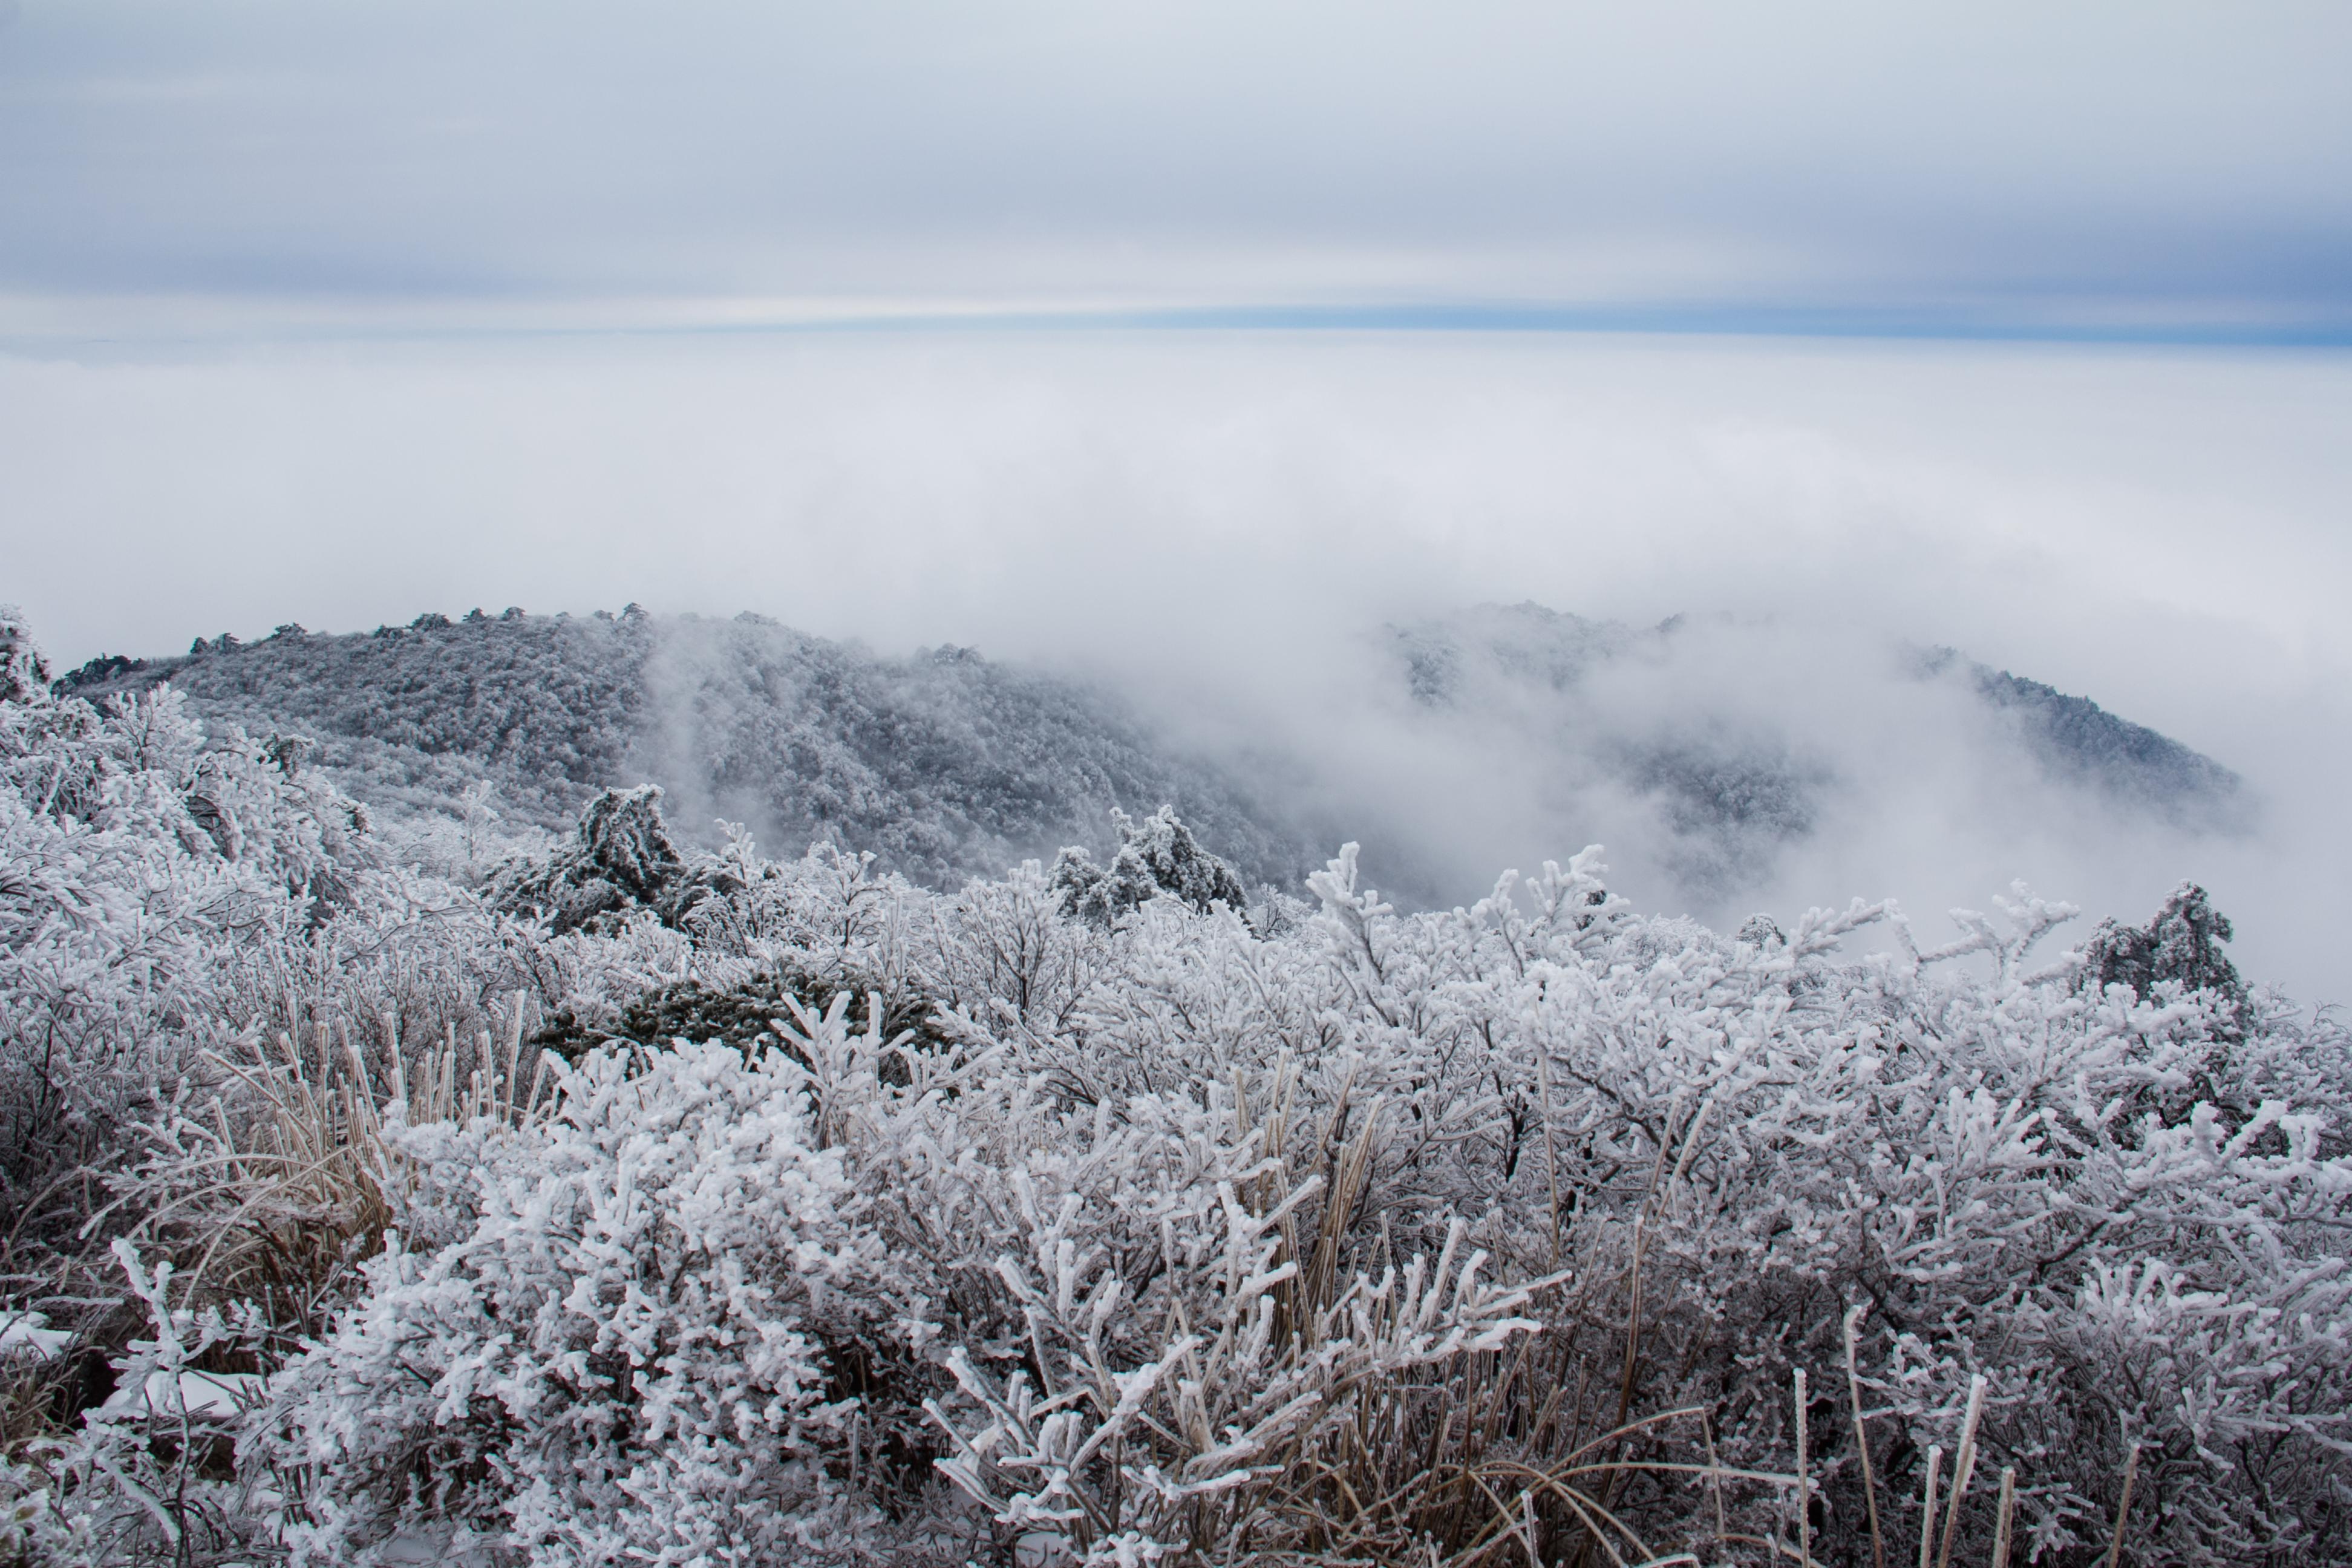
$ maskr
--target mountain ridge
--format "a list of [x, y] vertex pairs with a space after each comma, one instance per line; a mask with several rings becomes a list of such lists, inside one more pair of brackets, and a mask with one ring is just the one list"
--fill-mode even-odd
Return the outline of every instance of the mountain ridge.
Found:
[[[799, 632], [763, 617], [652, 616], [633, 605], [614, 616], [433, 615], [365, 633], [316, 634], [291, 623], [249, 644], [224, 635], [172, 659], [95, 658], [56, 684], [96, 699], [170, 680], [208, 721], [316, 740], [316, 761], [377, 812], [449, 815], [457, 801], [495, 798], [509, 819], [562, 834], [601, 790], [661, 784], [673, 823], [693, 838], [719, 819], [747, 822], [769, 843], [831, 841], [931, 886], [947, 886], [1070, 846], [1109, 850], [1114, 811], [1142, 816], [1168, 804], [1251, 884], [1294, 889], [1359, 822], [1309, 822], [1228, 764], [1176, 742], [1114, 692], [946, 644], [898, 658]], [[1681, 885], [1721, 900], [1765, 881], [1781, 855], [1842, 821], [1851, 767], [1787, 716], [1760, 710], [1725, 668], [1718, 642], [1743, 655], [1761, 634], [1738, 622], [1678, 616], [1641, 629], [1525, 604], [1481, 605], [1384, 629], [1387, 661], [1364, 667], [1368, 687], [1401, 697], [1405, 732], [1440, 746], [1518, 746], [1550, 789], [1544, 831], [1563, 851], [1624, 827], [1607, 816], [1606, 799], [1631, 799], [1663, 835], [1660, 861]], [[2095, 703], [1944, 648], [1908, 649], [1886, 659], [1886, 701], [1911, 690], [1968, 704], [1992, 746], [2016, 747], [2054, 784], [2112, 814], [2138, 814], [2197, 832], [2231, 831], [2250, 807], [2243, 780], [2219, 763]], [[1402, 876], [1407, 900], [1445, 901], [1435, 879]]]
[[433, 616], [365, 633], [320, 634], [291, 625], [250, 644], [211, 638], [177, 659], [93, 659], [58, 685], [95, 700], [170, 680], [208, 721], [237, 723], [255, 732], [300, 729], [320, 742], [316, 759], [372, 808], [432, 812], [488, 785], [511, 817], [558, 834], [604, 789], [661, 783], [682, 831], [719, 814], [747, 820], [774, 842], [830, 840], [931, 886], [945, 886], [1073, 845], [1109, 844], [1114, 808], [1142, 814], [1172, 803], [1249, 878], [1292, 887], [1311, 865], [1306, 845], [1209, 765], [1160, 744], [1112, 694], [943, 647], [896, 660], [746, 616], [729, 622], [650, 616], [633, 606], [614, 616]]

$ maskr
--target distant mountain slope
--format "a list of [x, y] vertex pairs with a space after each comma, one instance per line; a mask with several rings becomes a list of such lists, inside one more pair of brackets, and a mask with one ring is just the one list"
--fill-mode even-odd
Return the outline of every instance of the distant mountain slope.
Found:
[[[2077, 835], [2083, 823], [2141, 822], [2197, 836], [2240, 826], [2251, 805], [2237, 774], [2184, 745], [2079, 698], [1941, 649], [1922, 652], [1849, 631], [1681, 617], [1644, 630], [1526, 605], [1482, 606], [1387, 629], [1376, 654], [1352, 653], [1346, 678], [1371, 698], [1348, 717], [1387, 746], [1340, 763], [1269, 732], [1250, 764], [1221, 767], [1181, 749], [1108, 693], [948, 647], [898, 658], [804, 635], [758, 617], [471, 616], [333, 637], [289, 626], [249, 645], [212, 638], [177, 659], [93, 661], [65, 682], [89, 697], [170, 679], [208, 721], [315, 739], [318, 763], [379, 812], [449, 812], [463, 792], [489, 785], [504, 816], [562, 832], [601, 789], [657, 782], [677, 831], [708, 838], [717, 818], [744, 822], [776, 850], [823, 839], [877, 852], [887, 868], [940, 887], [1075, 843], [1108, 852], [1113, 806], [1141, 816], [1167, 803], [1248, 881], [1292, 889], [1345, 837], [1373, 843], [1383, 884], [1404, 903], [1455, 902], [1496, 854], [1528, 865], [1601, 841], [1648, 896], [1727, 910], [1824, 846], [1875, 845], [1839, 877], [1892, 878], [1920, 848], [1998, 818], [2002, 831]], [[1244, 781], [1262, 767], [1289, 782], [1254, 795]], [[1426, 758], [1444, 759], [1444, 784], [1414, 781]]]
[[[1591, 795], [1594, 784], [1645, 800], [1674, 843], [1661, 857], [1686, 887], [1723, 893], [1762, 878], [1779, 848], [1837, 821], [1844, 773], [1839, 752], [1859, 742], [1913, 691], [1923, 704], [1937, 686], [1953, 682], [1972, 700], [1985, 751], [2014, 746], [2052, 783], [2095, 798], [2108, 811], [2146, 814], [2190, 831], [2228, 831], [2242, 824], [2249, 803], [2238, 774], [2185, 745], [2082, 699], [1941, 648], [1922, 652], [1809, 643], [1793, 654], [1769, 623], [1695, 623], [1679, 616], [1641, 630], [1527, 604], [1484, 605], [1386, 629], [1394, 678], [1415, 709], [1473, 731], [1509, 732], [1511, 745], [1543, 756], [1566, 792]], [[1828, 719], [1807, 708], [1864, 688], [1872, 705]], [[1875, 677], [1828, 668], [1859, 657], [1883, 667]]]
[[2011, 715], [2038, 757], [2053, 771], [2066, 774], [2117, 798], [2132, 800], [2187, 821], [2225, 822], [2243, 795], [2242, 780], [2232, 771], [2160, 732], [2114, 715], [2086, 698], [2064, 694], [2045, 684], [1971, 662], [1967, 671], [1985, 702]]
[[97, 659], [67, 678], [65, 686], [94, 700], [118, 689], [170, 680], [210, 722], [236, 722], [254, 733], [297, 731], [320, 742], [320, 763], [348, 776], [357, 795], [373, 805], [432, 805], [485, 777], [497, 784], [503, 810], [542, 826], [561, 829], [598, 790], [624, 780], [642, 716], [645, 662], [655, 637], [651, 620], [638, 613], [585, 618], [530, 616], [511, 610], [499, 617], [476, 613], [457, 623], [436, 613], [367, 634], [323, 635], [289, 625], [249, 645], [227, 637], [199, 642], [186, 657], [147, 661]]
[[984, 659], [973, 649], [945, 647], [890, 659], [746, 616], [729, 621], [667, 621], [647, 671], [653, 718], [663, 728], [656, 770], [700, 782], [709, 809], [765, 823], [787, 842], [825, 837], [878, 852], [887, 863], [934, 883], [1051, 851], [1062, 844], [1108, 845], [1111, 807], [1141, 814], [1171, 803], [1210, 847], [1253, 879], [1293, 888], [1319, 859], [1279, 817], [1208, 764], [1169, 749], [1118, 701], [1094, 689]]
[[1562, 692], [1574, 688], [1592, 667], [1622, 654], [1646, 636], [1617, 623], [1595, 621], [1526, 601], [1517, 605], [1484, 605], [1415, 623], [1388, 627], [1392, 647], [1403, 663], [1407, 689], [1415, 700], [1431, 707], [1460, 706], [1492, 700], [1500, 690], [1517, 688]]
[[509, 815], [561, 829], [598, 790], [651, 781], [668, 789], [670, 820], [692, 832], [719, 814], [747, 822], [779, 848], [824, 838], [877, 853], [888, 868], [946, 886], [1070, 844], [1108, 845], [1113, 806], [1141, 814], [1172, 803], [1209, 846], [1252, 879], [1294, 887], [1312, 852], [1212, 768], [1158, 746], [1139, 721], [1106, 694], [950, 648], [894, 660], [748, 616], [730, 622], [650, 617], [632, 608], [619, 616], [431, 616], [370, 634], [317, 635], [291, 626], [249, 646], [217, 638], [176, 659], [92, 661], [66, 683], [89, 698], [170, 679], [209, 721], [316, 738], [320, 762], [371, 805], [398, 809], [443, 805], [470, 784], [489, 781]]

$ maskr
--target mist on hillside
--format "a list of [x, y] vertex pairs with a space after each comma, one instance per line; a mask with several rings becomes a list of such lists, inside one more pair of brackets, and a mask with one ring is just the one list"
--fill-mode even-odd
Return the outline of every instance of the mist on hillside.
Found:
[[[947, 646], [1109, 693], [1174, 752], [1212, 762], [1323, 850], [1359, 838], [1368, 871], [1412, 903], [1475, 898], [1496, 874], [1602, 843], [1617, 885], [1646, 907], [1719, 921], [1892, 895], [1925, 919], [2027, 883], [2103, 913], [2139, 918], [2179, 879], [2201, 879], [2237, 921], [2247, 966], [2315, 997], [2341, 994], [2352, 847], [2334, 808], [2352, 647], [2332, 603], [2352, 566], [2333, 517], [2351, 486], [2338, 436], [2352, 382], [2335, 359], [2013, 348], [1769, 345], [1563, 338], [1045, 338], [482, 342], [0, 363], [0, 458], [18, 515], [48, 519], [11, 554], [8, 584], [66, 666], [100, 652], [169, 653], [226, 629], [251, 639], [284, 621], [343, 631], [481, 606], [760, 616], [893, 659]], [[2009, 735], [2014, 721], [1917, 662], [1937, 647], [2095, 702], [2239, 774], [2227, 811], [2183, 810], [2087, 784]], [[1491, 682], [1451, 707], [1416, 700], [1398, 635], [1477, 606], [1532, 603], [1637, 637], [1681, 616], [1671, 640], [1597, 663], [1570, 689]], [[678, 801], [696, 815], [759, 814], [741, 799]]]

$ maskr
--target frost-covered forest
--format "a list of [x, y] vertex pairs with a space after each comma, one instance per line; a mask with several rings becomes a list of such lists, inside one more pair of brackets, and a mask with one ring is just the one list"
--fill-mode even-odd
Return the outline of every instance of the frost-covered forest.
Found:
[[[935, 890], [1080, 843], [1106, 854], [1109, 812], [1174, 805], [1249, 884], [1297, 889], [1338, 841], [1379, 828], [1366, 858], [1402, 905], [1449, 904], [1481, 891], [1493, 870], [1485, 838], [1577, 846], [1603, 826], [1622, 840], [1618, 870], [1656, 899], [1738, 920], [1829, 841], [1860, 838], [1874, 815], [1912, 816], [1924, 795], [1965, 818], [1996, 790], [2017, 830], [2076, 835], [2086, 821], [2157, 829], [2171, 847], [2242, 831], [2254, 816], [2253, 792], [2221, 763], [2088, 700], [1943, 650], [1709, 616], [1640, 629], [1527, 605], [1484, 605], [1338, 640], [1321, 688], [1279, 668], [1255, 670], [1249, 683], [1276, 705], [1234, 745], [1208, 746], [1102, 685], [941, 646], [901, 658], [797, 632], [752, 615], [721, 620], [625, 612], [580, 617], [476, 611], [335, 636], [289, 625], [246, 643], [224, 632], [173, 659], [98, 658], [65, 677], [68, 689], [99, 704], [170, 681], [204, 721], [310, 738], [310, 762], [383, 818], [463, 823], [484, 816], [562, 835], [601, 790], [661, 784], [675, 830], [709, 848], [713, 819], [741, 821], [770, 844], [834, 843]], [[1399, 755], [1485, 758], [1487, 777], [1401, 786]], [[1462, 817], [1511, 826], [1465, 843]], [[1889, 744], [1890, 732], [1925, 730], [1934, 743]]]
[[[654, 788], [546, 790], [554, 835], [500, 818], [462, 768], [404, 784], [447, 810], [371, 813], [291, 730], [197, 718], [179, 679], [60, 696], [21, 621], [0, 619], [0, 1563], [2325, 1563], [2352, 1557], [2352, 1063], [2339, 1026], [2233, 970], [2224, 918], [2186, 887], [2143, 925], [2083, 928], [2023, 889], [1942, 931], [1870, 903], [1721, 932], [1631, 908], [1591, 850], [1452, 910], [1393, 910], [1343, 847], [1291, 897], [1234, 872], [1209, 820], [1139, 807], [1097, 846], [933, 887], [884, 869], [845, 831], [813, 849], [675, 835]], [[550, 719], [549, 746], [604, 744]]]
[[562, 831], [603, 788], [658, 781], [683, 807], [672, 813], [690, 832], [720, 813], [802, 845], [818, 838], [876, 855], [883, 867], [929, 886], [950, 886], [1071, 843], [1101, 840], [1110, 809], [1176, 803], [1256, 879], [1294, 885], [1310, 868], [1302, 839], [1211, 767], [1160, 745], [1107, 692], [983, 660], [971, 649], [942, 646], [900, 660], [793, 631], [754, 615], [725, 621], [652, 616], [632, 605], [617, 616], [429, 615], [367, 634], [321, 635], [291, 624], [247, 644], [224, 632], [177, 659], [100, 658], [67, 677], [68, 688], [99, 701], [171, 681], [208, 721], [299, 731], [319, 743], [315, 762], [379, 814], [464, 819], [466, 795], [513, 823]]

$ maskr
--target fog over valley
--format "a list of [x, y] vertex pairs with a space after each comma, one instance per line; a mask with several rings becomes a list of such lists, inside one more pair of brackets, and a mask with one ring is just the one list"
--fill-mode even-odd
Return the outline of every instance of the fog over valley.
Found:
[[[897, 862], [934, 880], [1108, 835], [1107, 808], [1199, 779], [1206, 839], [1278, 886], [1355, 838], [1371, 875], [1410, 906], [1475, 900], [1498, 873], [1603, 844], [1614, 885], [1646, 907], [1721, 922], [1891, 895], [1926, 921], [2027, 883], [2098, 914], [2137, 915], [2184, 878], [2210, 887], [2254, 967], [2315, 1000], [2337, 994], [2352, 849], [2331, 800], [2352, 643], [2336, 614], [2352, 376], [2328, 357], [2154, 350], [1473, 336], [980, 335], [969, 337], [443, 343], [0, 361], [16, 421], [0, 437], [19, 512], [56, 521], [22, 537], [10, 578], [64, 668], [103, 652], [158, 658], [228, 631], [250, 645], [284, 622], [348, 631], [520, 603], [538, 616], [644, 604], [667, 630], [627, 691], [572, 697], [610, 747], [574, 784], [658, 778], [688, 833], [724, 815], [784, 848], [819, 826], [890, 855], [921, 811], [888, 788], [845, 817], [812, 807], [825, 766], [743, 714], [763, 644], [815, 647], [958, 742], [900, 769], [1006, 765], [991, 746], [1031, 748], [1013, 773], [1094, 780], [948, 831], [954, 846]], [[939, 656], [960, 648], [1028, 707], [1001, 730]], [[251, 700], [338, 723], [299, 663]], [[1113, 732], [1132, 766], [1102, 772], [1085, 753]], [[96, 540], [124, 566], [87, 571]]]

